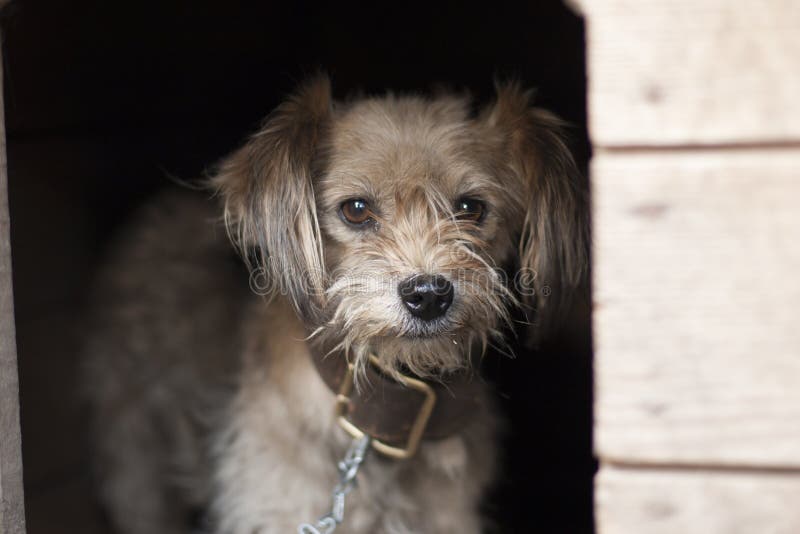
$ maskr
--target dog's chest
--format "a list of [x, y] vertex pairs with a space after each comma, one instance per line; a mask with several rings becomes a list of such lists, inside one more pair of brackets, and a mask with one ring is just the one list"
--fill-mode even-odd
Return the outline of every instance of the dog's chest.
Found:
[[[331, 492], [337, 481], [336, 463], [347, 448], [350, 438], [335, 422], [333, 411], [335, 398], [314, 369], [302, 336], [302, 325], [287, 320], [284, 314], [267, 314], [274, 320], [263, 342], [251, 347], [260, 353], [246, 355], [243, 381], [226, 422], [218, 436], [218, 441], [225, 444], [216, 460], [214, 510], [222, 532], [285, 532], [294, 531], [299, 523], [317, 518], [330, 509]], [[441, 523], [456, 524], [466, 532], [478, 523], [474, 505], [487, 474], [485, 463], [474, 457], [477, 441], [490, 440], [482, 430], [486, 425], [478, 421], [462, 435], [423, 444], [415, 457], [409, 460], [392, 460], [370, 451], [358, 478], [358, 488], [347, 497], [346, 519], [340, 530], [353, 533], [449, 531]], [[258, 361], [263, 368], [250, 369]]]

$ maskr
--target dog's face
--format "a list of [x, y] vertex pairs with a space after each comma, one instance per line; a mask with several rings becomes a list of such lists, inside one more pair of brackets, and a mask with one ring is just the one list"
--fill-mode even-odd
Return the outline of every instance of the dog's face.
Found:
[[372, 351], [390, 368], [404, 366], [421, 375], [453, 370], [469, 364], [471, 355], [483, 350], [509, 320], [511, 308], [534, 297], [540, 312], [554, 307], [551, 302], [579, 282], [584, 270], [585, 231], [574, 163], [560, 137], [558, 120], [530, 106], [528, 94], [511, 85], [498, 89], [498, 101], [477, 117], [470, 116], [468, 99], [451, 96], [429, 99], [389, 96], [333, 106], [327, 78], [314, 80], [278, 109], [246, 146], [225, 162], [215, 180], [226, 202], [226, 215], [240, 246], [258, 250], [261, 265], [272, 288], [287, 295], [301, 316], [329, 346], [342, 348], [362, 363]]

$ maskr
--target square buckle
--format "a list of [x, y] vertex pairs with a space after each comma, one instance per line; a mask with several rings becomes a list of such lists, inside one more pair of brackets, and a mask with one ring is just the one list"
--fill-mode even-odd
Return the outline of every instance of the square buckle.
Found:
[[[404, 447], [397, 447], [373, 438], [371, 442], [373, 448], [384, 455], [397, 459], [406, 459], [412, 457], [416, 451], [436, 402], [436, 393], [429, 385], [418, 379], [403, 375], [399, 375], [396, 380], [408, 388], [421, 392], [425, 395], [425, 399], [411, 427], [408, 439]], [[348, 368], [346, 374], [336, 397], [335, 414], [339, 425], [353, 437], [357, 439], [363, 437], [365, 433], [346, 418], [347, 411], [354, 384], [354, 365], [348, 362]], [[370, 354], [368, 362], [383, 373], [381, 363], [375, 355]]]

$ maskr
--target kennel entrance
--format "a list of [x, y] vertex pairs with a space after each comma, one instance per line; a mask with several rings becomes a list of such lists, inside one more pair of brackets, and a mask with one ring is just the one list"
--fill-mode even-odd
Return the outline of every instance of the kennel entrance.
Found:
[[[800, 517], [793, 503], [800, 491], [798, 387], [800, 342], [794, 308], [800, 299], [797, 209], [800, 160], [800, 39], [800, 13], [794, 0], [745, 1], [570, 0], [587, 22], [590, 122], [594, 154], [591, 172], [595, 224], [596, 450], [602, 465], [596, 484], [597, 531], [604, 533], [799, 532]], [[156, 186], [152, 171], [140, 163], [143, 154], [180, 175], [191, 175], [233, 146], [291, 83], [262, 72], [293, 72], [288, 65], [313, 47], [326, 48], [325, 62], [348, 56], [334, 75], [344, 87], [414, 89], [440, 75], [489, 94], [492, 61], [510, 72], [522, 64], [526, 81], [540, 86], [541, 103], [582, 126], [584, 81], [581, 23], [554, 2], [533, 3], [520, 11], [468, 15], [436, 14], [425, 35], [392, 34], [379, 26], [363, 29], [368, 46], [336, 26], [361, 17], [356, 13], [280, 8], [265, 17], [241, 12], [226, 38], [211, 2], [188, 14], [176, 3], [165, 6], [143, 42], [134, 41], [155, 17], [152, 13], [115, 14], [99, 2], [84, 13], [72, 5], [65, 13], [22, 2], [3, 11], [8, 130], [14, 231], [21, 246], [15, 247], [15, 285], [22, 391], [29, 534], [75, 531], [75, 524], [60, 526], [41, 519], [66, 507], [92, 514], [75, 485], [48, 486], [55, 476], [81, 467], [68, 431], [78, 420], [74, 411], [45, 409], [31, 401], [52, 385], [38, 367], [49, 363], [47, 346], [34, 343], [49, 315], [35, 315], [42, 306], [58, 306], [31, 288], [72, 297], [36, 268], [46, 264], [46, 248], [25, 246], [29, 237], [50, 236], [51, 247], [67, 242], [89, 266], [98, 256], [84, 241], [95, 236], [81, 227], [114, 221], [113, 208], [128, 207]], [[507, 474], [527, 482], [499, 490], [511, 505], [506, 524], [538, 522], [544, 532], [590, 532], [591, 524], [590, 376], [588, 359], [578, 348], [573, 362], [544, 357], [522, 363], [539, 377], [536, 391], [512, 372], [506, 374], [510, 391], [532, 391], [525, 402], [510, 407], [515, 424], [535, 420], [538, 434], [509, 443], [518, 470]], [[24, 533], [21, 462], [5, 166], [0, 164], [0, 534]], [[40, 219], [43, 198], [51, 213], [72, 214], [72, 224], [30, 233]], [[258, 41], [263, 20], [282, 20], [275, 43]], [[86, 206], [86, 191], [103, 197], [105, 207], [78, 213], [65, 205]], [[62, 464], [47, 463], [51, 442], [63, 439]], [[285, 50], [298, 34], [306, 36], [295, 57]], [[80, 286], [86, 278], [66, 271], [62, 283]], [[49, 169], [33, 165], [44, 152], [53, 163]], [[380, 43], [389, 33], [398, 39], [389, 52]], [[60, 316], [81, 311], [79, 303], [70, 303]], [[41, 74], [22, 68], [35, 57]], [[466, 42], [462, 33], [495, 37]], [[136, 85], [139, 78], [159, 80], [159, 85]], [[128, 111], [114, 108], [117, 99], [132, 104]], [[194, 120], [198, 108], [208, 116]]]

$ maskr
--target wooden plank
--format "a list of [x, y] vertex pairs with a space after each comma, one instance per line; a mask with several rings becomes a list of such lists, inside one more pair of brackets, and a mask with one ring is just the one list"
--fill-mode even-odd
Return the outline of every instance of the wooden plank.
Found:
[[800, 509], [797, 505], [797, 498], [800, 493], [800, 474], [775, 474], [645, 470], [639, 469], [620, 469], [604, 466], [597, 475], [595, 500], [597, 513], [597, 534], [795, 534], [800, 532]]
[[637, 462], [800, 467], [800, 194], [800, 150], [767, 149], [742, 151], [713, 151], [601, 153], [592, 164], [595, 249], [594, 287], [595, 295], [596, 449], [602, 458]]
[[7, 172], [4, 109], [2, 98], [2, 74], [0, 71], [0, 534], [24, 534], [25, 530], [19, 412], [18, 386], [11, 267], [10, 230], [7, 196]]
[[791, 142], [800, 140], [800, 2], [792, 0], [574, 0], [587, 17], [590, 131], [595, 146], [621, 146]]

